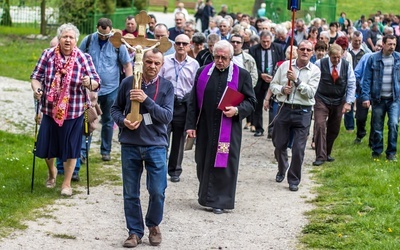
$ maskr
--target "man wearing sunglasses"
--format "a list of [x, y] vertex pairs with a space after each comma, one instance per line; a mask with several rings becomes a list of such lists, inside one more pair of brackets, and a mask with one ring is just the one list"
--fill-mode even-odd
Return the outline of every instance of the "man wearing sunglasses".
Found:
[[[273, 129], [272, 138], [273, 144], [275, 148], [274, 154], [278, 162], [278, 172], [276, 176], [276, 182], [283, 182], [286, 172], [290, 191], [297, 191], [301, 178], [301, 172], [307, 140], [311, 123], [311, 111], [312, 107], [315, 103], [314, 97], [320, 80], [320, 71], [318, 67], [310, 62], [310, 59], [313, 54], [313, 45], [309, 40], [304, 40], [299, 44], [298, 51], [298, 58], [291, 61], [288, 60], [282, 63], [271, 82], [270, 88], [273, 94], [275, 94], [280, 106], [278, 113], [275, 118]], [[290, 165], [288, 161], [287, 146], [292, 132], [293, 136], [292, 156]]]
[[173, 120], [168, 126], [168, 134], [170, 138], [170, 153], [168, 161], [168, 173], [171, 178], [171, 182], [179, 182], [182, 171], [182, 166], [185, 136], [185, 130], [184, 132], [186, 118], [187, 104], [194, 82], [194, 78], [199, 67], [199, 65], [197, 61], [187, 55], [187, 51], [190, 44], [189, 36], [182, 34], [176, 37], [174, 45], [175, 49], [175, 53], [164, 57], [164, 64], [160, 71], [159, 76], [165, 78], [173, 83], [174, 87], [174, 105]]
[[[132, 76], [132, 68], [131, 59], [125, 45], [121, 45], [118, 51], [109, 40], [112, 35], [112, 21], [107, 18], [100, 18], [97, 24], [97, 31], [94, 33], [85, 37], [82, 41], [79, 48], [89, 54], [93, 58], [93, 62], [96, 69], [101, 78], [102, 86], [98, 94], [98, 104], [99, 102], [103, 114], [101, 116], [102, 123], [101, 134], [101, 146], [100, 151], [103, 161], [110, 161], [111, 159], [110, 155], [112, 146], [113, 128], [114, 122], [110, 113], [110, 109], [116, 98], [120, 81], [120, 64], [122, 66], [126, 76]], [[85, 154], [82, 158], [86, 158]], [[84, 142], [82, 146], [84, 148]]]

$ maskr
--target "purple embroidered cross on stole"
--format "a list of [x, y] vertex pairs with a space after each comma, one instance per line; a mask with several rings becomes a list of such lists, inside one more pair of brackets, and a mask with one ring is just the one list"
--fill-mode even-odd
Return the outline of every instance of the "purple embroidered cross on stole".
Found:
[[[220, 132], [218, 142], [217, 152], [214, 167], [219, 168], [226, 168], [227, 166], [230, 147], [230, 139], [232, 127], [232, 118], [227, 118], [222, 112], [221, 117]], [[215, 67], [215, 63], [211, 63], [206, 66], [199, 76], [197, 87], [197, 103], [200, 110], [202, 110], [203, 101], [204, 97], [204, 92], [207, 85], [209, 79]], [[236, 91], [238, 87], [239, 71], [239, 67], [231, 62], [229, 69], [227, 82], [227, 86], [228, 86]]]

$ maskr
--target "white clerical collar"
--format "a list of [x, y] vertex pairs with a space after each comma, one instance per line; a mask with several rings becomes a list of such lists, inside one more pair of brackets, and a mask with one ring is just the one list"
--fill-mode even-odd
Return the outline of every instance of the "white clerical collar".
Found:
[[[233, 72], [233, 63], [231, 60], [229, 67], [228, 67], [229, 69], [227, 81], [230, 82], [232, 80]], [[207, 75], [211, 75], [215, 67], [215, 63], [213, 63], [211, 68], [210, 68], [208, 73], [207, 74]]]

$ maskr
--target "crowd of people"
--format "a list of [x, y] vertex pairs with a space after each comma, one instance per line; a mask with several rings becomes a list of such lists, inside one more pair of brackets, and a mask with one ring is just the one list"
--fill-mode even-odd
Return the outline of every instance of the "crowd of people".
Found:
[[[138, 51], [126, 43], [117, 48], [110, 41], [114, 28], [109, 18], [99, 18], [96, 32], [84, 38], [78, 48], [79, 32], [73, 24], [65, 24], [59, 27], [56, 42], [53, 47], [44, 51], [31, 76], [34, 96], [40, 103], [43, 116], [38, 137], [37, 156], [46, 159], [49, 174], [45, 187], [54, 188], [57, 174], [64, 174], [61, 195], [72, 196], [71, 180], [79, 181], [79, 165], [86, 161], [87, 145], [82, 138], [82, 125], [86, 105], [92, 105], [86, 90], [97, 96], [102, 113], [101, 143], [100, 152], [102, 161], [111, 161], [113, 126], [118, 125], [122, 168], [124, 208], [129, 237], [124, 241], [124, 247], [137, 247], [144, 234], [144, 224], [149, 228], [150, 245], [159, 245], [162, 240], [159, 225], [162, 221], [168, 174], [172, 183], [178, 183], [184, 170], [182, 163], [186, 138], [196, 139], [195, 159], [199, 183], [198, 202], [216, 214], [224, 213], [224, 209], [234, 209], [240, 154], [242, 130], [249, 130], [257, 137], [265, 136], [272, 140], [277, 166], [276, 182], [288, 181], [290, 191], [298, 191], [301, 180], [302, 166], [308, 137], [312, 136], [312, 146], [315, 150], [315, 167], [334, 160], [334, 141], [339, 135], [342, 118], [347, 131], [357, 130], [354, 143], [359, 145], [367, 134], [366, 127], [369, 110], [372, 106], [371, 126], [368, 145], [371, 149], [373, 158], [379, 158], [384, 151], [383, 134], [385, 116], [388, 116], [388, 145], [385, 152], [387, 161], [396, 160], [400, 97], [400, 55], [399, 50], [400, 16], [376, 13], [373, 18], [366, 20], [364, 15], [354, 23], [342, 12], [338, 21], [327, 24], [323, 18], [316, 18], [309, 23], [298, 17], [293, 28], [290, 21], [277, 24], [265, 18], [265, 5], [261, 6], [257, 18], [243, 13], [229, 13], [225, 4], [217, 15], [210, 0], [198, 0], [194, 21], [190, 19], [182, 3], [174, 13], [175, 26], [169, 28], [150, 14], [144, 38], [153, 40], [168, 39], [172, 46], [166, 51], [161, 51], [155, 46]], [[146, 168], [149, 205], [144, 221], [140, 203], [140, 180], [144, 168]], [[127, 37], [137, 37], [139, 28], [134, 16], [128, 16], [122, 34]], [[140, 102], [139, 112], [144, 120], [132, 121], [127, 118], [132, 102]], [[264, 129], [264, 114], [268, 114], [268, 127]], [[140, 81], [139, 88], [132, 88], [132, 82]], [[54, 165], [54, 158], [58, 158], [58, 169]], [[310, 135], [313, 116], [314, 128]], [[224, 94], [234, 93], [235, 98]], [[201, 22], [201, 31], [196, 29]], [[220, 102], [229, 104], [221, 107]]]

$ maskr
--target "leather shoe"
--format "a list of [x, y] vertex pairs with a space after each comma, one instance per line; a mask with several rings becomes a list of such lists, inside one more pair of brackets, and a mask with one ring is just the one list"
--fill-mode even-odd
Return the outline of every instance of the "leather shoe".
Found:
[[180, 177], [178, 176], [171, 176], [170, 181], [173, 182], [179, 182], [180, 181]]
[[292, 191], [298, 191], [299, 187], [298, 189], [298, 185], [292, 184], [289, 185], [289, 190]]
[[321, 160], [317, 160], [313, 162], [313, 166], [319, 166], [323, 164], [324, 164], [325, 161]]
[[219, 208], [213, 208], [213, 213], [216, 214], [223, 214], [224, 210]]
[[259, 131], [257, 131], [254, 135], [255, 137], [259, 137], [264, 135], [263, 132]]
[[111, 159], [110, 155], [106, 154], [104, 155], [102, 155], [102, 161], [110, 161]]
[[136, 247], [138, 244], [142, 243], [141, 239], [136, 235], [135, 234], [131, 234], [125, 241], [123, 245], [123, 247], [130, 248]]
[[80, 181], [80, 178], [78, 173], [73, 173], [71, 180], [71, 181], [78, 182]]
[[276, 176], [276, 182], [280, 183], [281, 182], [285, 179], [285, 175], [278, 174], [280, 173], [278, 172]]
[[162, 235], [160, 230], [158, 226], [153, 226], [155, 227], [149, 227], [149, 239], [150, 245], [155, 246], [159, 245], [162, 241]]
[[327, 157], [327, 161], [330, 162], [336, 161], [335, 160], [335, 158], [334, 158], [329, 155]]

